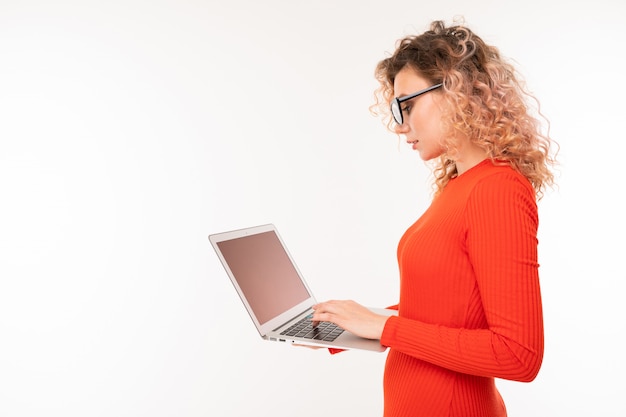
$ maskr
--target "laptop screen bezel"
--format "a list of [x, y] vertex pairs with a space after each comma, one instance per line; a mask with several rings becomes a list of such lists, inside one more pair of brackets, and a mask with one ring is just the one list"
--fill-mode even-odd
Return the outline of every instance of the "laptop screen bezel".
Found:
[[[298, 315], [310, 309], [316, 302], [315, 298], [312, 293], [278, 231], [274, 224], [266, 224], [258, 226], [209, 235], [209, 240], [240, 298], [260, 335], [264, 337], [276, 329], [293, 319]], [[294, 306], [263, 323], [260, 323], [253, 310], [242, 289], [235, 278], [233, 272], [229, 266], [218, 244], [221, 242], [267, 232], [273, 232], [278, 239], [308, 294], [308, 298]]]

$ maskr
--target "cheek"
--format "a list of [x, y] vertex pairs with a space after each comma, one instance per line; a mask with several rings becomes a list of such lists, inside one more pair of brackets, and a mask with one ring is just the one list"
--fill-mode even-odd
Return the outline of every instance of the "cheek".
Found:
[[[436, 103], [431, 100], [428, 100], [415, 107], [410, 116], [414, 127], [422, 131], [426, 130], [431, 134], [438, 132], [441, 132], [441, 112]], [[423, 97], [426, 99], [429, 97]]]
[[412, 126], [416, 132], [423, 136], [423, 139], [427, 139], [430, 141], [440, 141], [443, 134], [440, 117], [437, 113], [429, 112], [423, 112], [419, 114], [416, 114], [412, 121]]

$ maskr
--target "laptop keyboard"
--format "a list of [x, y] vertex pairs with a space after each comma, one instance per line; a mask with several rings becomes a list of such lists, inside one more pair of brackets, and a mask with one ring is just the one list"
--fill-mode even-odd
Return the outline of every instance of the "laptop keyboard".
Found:
[[319, 322], [315, 327], [311, 319], [312, 315], [308, 315], [281, 333], [281, 335], [304, 338], [314, 340], [318, 340], [330, 342], [334, 341], [344, 330], [335, 324], [328, 322]]

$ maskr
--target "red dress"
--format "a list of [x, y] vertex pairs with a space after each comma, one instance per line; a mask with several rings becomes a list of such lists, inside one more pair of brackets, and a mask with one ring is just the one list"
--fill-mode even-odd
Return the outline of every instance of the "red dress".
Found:
[[404, 234], [398, 245], [400, 284], [399, 316], [388, 318], [380, 343], [389, 347], [384, 376], [384, 417], [435, 417], [442, 416], [485, 417], [506, 416], [506, 409], [494, 383], [494, 378], [522, 381], [532, 381], [540, 369], [543, 353], [543, 322], [537, 258], [537, 237], [538, 217], [534, 190], [528, 180], [508, 166], [496, 166], [487, 159], [449, 182], [427, 210]]

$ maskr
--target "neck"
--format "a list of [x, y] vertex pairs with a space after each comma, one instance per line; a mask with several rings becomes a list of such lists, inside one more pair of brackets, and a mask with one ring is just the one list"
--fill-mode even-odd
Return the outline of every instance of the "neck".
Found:
[[456, 162], [456, 166], [458, 175], [462, 175], [462, 174], [480, 163], [486, 159], [486, 155], [483, 158], [470, 161], [463, 161], [457, 160]]
[[458, 141], [458, 148], [457, 148], [454, 156], [451, 155], [455, 163], [457, 175], [463, 175], [463, 173], [479, 164], [489, 157], [484, 149], [479, 146], [472, 143], [468, 138], [464, 138], [465, 140]]
[[472, 141], [469, 136], [458, 133], [453, 139], [454, 145], [448, 152], [447, 156], [455, 162], [456, 171], [456, 175], [460, 175], [477, 165], [489, 157], [487, 151], [473, 142]]
[[477, 165], [483, 161], [488, 158], [487, 152], [483, 149], [474, 145], [465, 147], [459, 150], [454, 158], [458, 175], [462, 175], [463, 173]]

